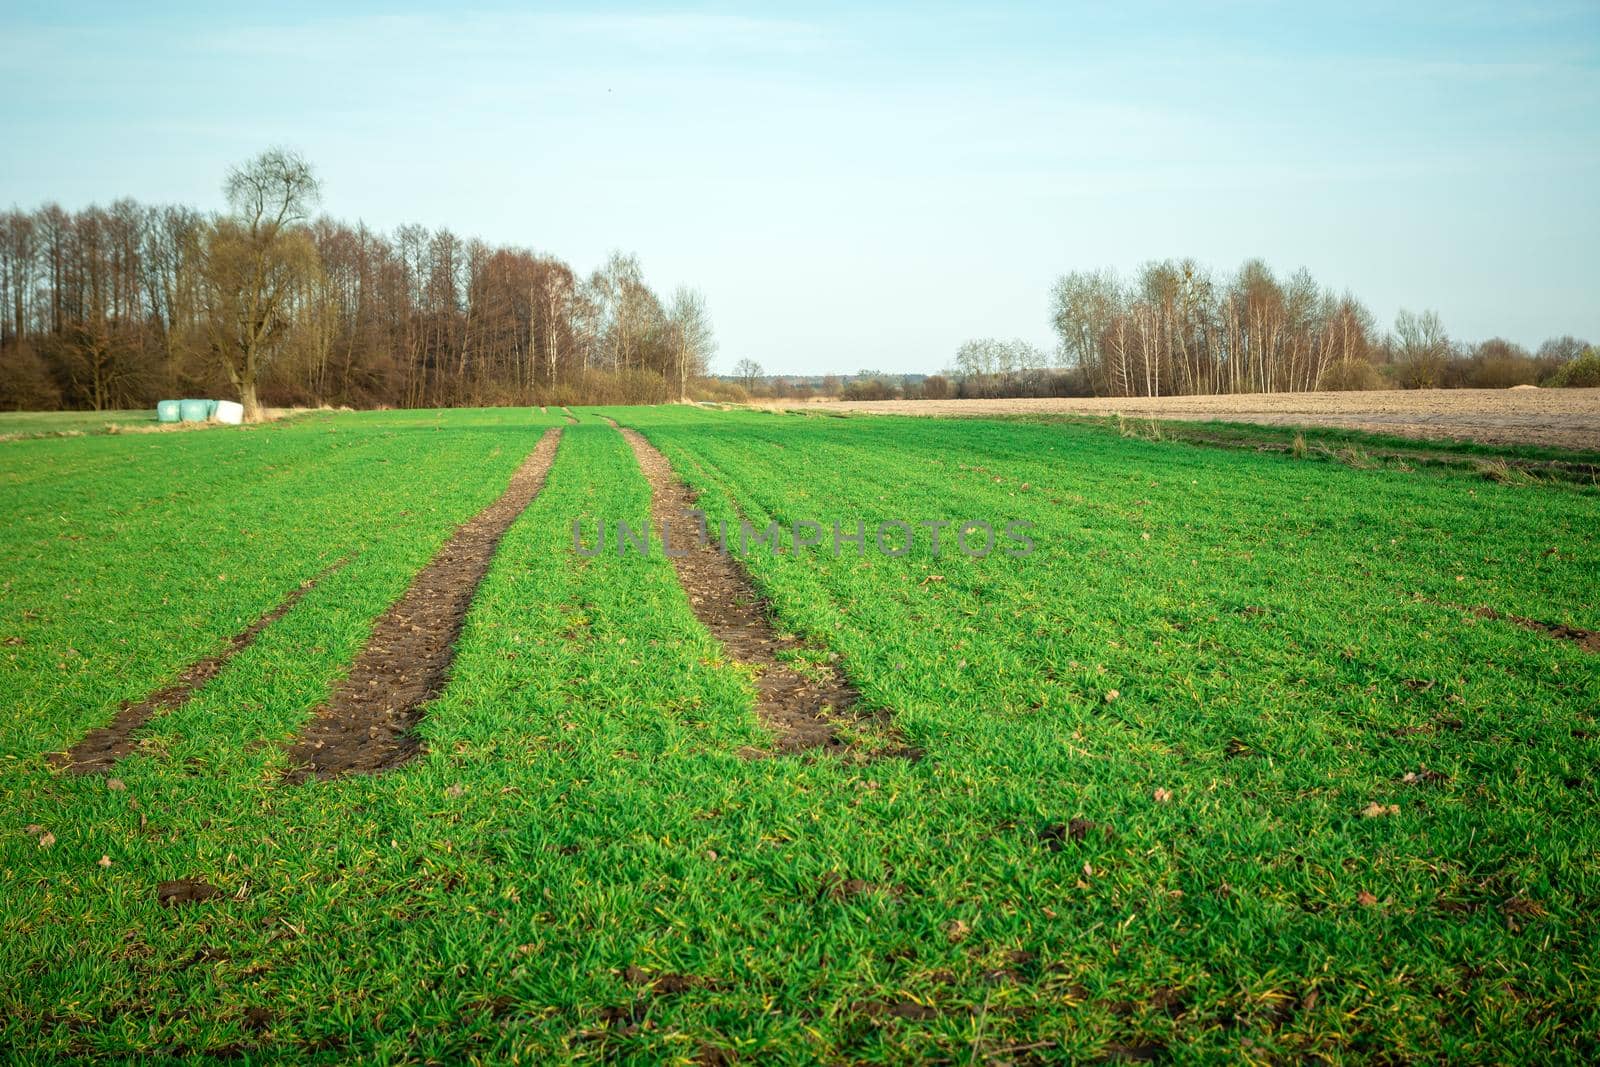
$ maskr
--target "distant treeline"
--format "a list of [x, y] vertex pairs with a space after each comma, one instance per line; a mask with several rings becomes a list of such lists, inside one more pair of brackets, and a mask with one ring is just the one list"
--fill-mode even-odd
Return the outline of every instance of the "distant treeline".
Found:
[[1109, 271], [1070, 273], [1059, 278], [1051, 289], [1052, 322], [1065, 363], [1081, 372], [1083, 384], [1096, 395], [1125, 396], [1379, 388], [1500, 387], [1545, 382], [1589, 347], [1573, 337], [1552, 338], [1535, 353], [1498, 338], [1471, 345], [1452, 342], [1435, 312], [1399, 312], [1392, 333], [1380, 330], [1371, 314], [1353, 295], [1324, 289], [1303, 269], [1281, 280], [1260, 260], [1247, 261], [1230, 277], [1216, 278], [1192, 260], [1149, 263], [1126, 283]]
[[1400, 311], [1391, 331], [1380, 330], [1370, 312], [1352, 295], [1324, 290], [1304, 269], [1281, 281], [1259, 260], [1248, 261], [1231, 277], [1217, 279], [1191, 260], [1149, 263], [1129, 282], [1109, 271], [1072, 273], [1058, 278], [1051, 290], [1051, 324], [1059, 342], [1053, 353], [1024, 340], [974, 339], [961, 344], [950, 367], [935, 375], [898, 375], [866, 370], [850, 376], [766, 376], [755, 362], [742, 361], [721, 388], [740, 394], [803, 399], [815, 395], [860, 400], [1059, 396], [1148, 396], [1214, 393], [1401, 388], [1505, 388], [1518, 385], [1600, 386], [1600, 357], [1587, 342], [1570, 336], [1548, 339], [1534, 353], [1499, 337], [1473, 344], [1451, 340], [1436, 313]]
[[972, 340], [961, 345], [949, 370], [918, 382], [865, 372], [844, 385], [840, 395], [857, 399], [1029, 396], [1138, 396], [1393, 388], [1503, 388], [1519, 385], [1600, 385], [1600, 361], [1587, 342], [1568, 336], [1547, 340], [1534, 353], [1499, 337], [1473, 344], [1451, 340], [1436, 313], [1400, 311], [1391, 331], [1383, 331], [1356, 297], [1323, 289], [1304, 269], [1282, 280], [1259, 260], [1249, 260], [1232, 276], [1218, 279], [1191, 260], [1149, 263], [1127, 282], [1108, 271], [1068, 273], [1051, 286], [1051, 323], [1059, 344], [1052, 354], [1026, 341]]
[[617, 253], [587, 278], [553, 256], [408, 225], [389, 234], [310, 214], [319, 190], [308, 165], [290, 153], [272, 150], [228, 176], [229, 213], [211, 216], [186, 207], [140, 205], [130, 199], [71, 213], [55, 205], [0, 215], [0, 409], [111, 409], [148, 407], [163, 397], [239, 395], [248, 405], [424, 406], [649, 401], [681, 398], [702, 374], [715, 346], [707, 311], [699, 293], [681, 288], [666, 302], [649, 288], [634, 257]]

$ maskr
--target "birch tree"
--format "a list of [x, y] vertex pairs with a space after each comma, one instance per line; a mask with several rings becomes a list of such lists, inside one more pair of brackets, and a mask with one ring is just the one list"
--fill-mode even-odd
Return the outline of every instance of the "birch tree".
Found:
[[678, 401], [688, 401], [690, 381], [703, 376], [711, 358], [716, 353], [716, 343], [705, 299], [698, 290], [681, 286], [674, 291], [668, 316]]

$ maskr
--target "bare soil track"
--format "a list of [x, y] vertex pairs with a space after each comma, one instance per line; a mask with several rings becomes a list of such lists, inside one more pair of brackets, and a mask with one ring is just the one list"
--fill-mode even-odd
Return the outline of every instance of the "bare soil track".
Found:
[[1484, 605], [1466, 609], [1478, 617], [1496, 621], [1505, 621], [1531, 631], [1544, 634], [1554, 639], [1573, 642], [1586, 652], [1600, 655], [1600, 631], [1592, 631], [1563, 624], [1552, 624], [1517, 615], [1504, 613]]
[[75, 774], [105, 772], [135, 749], [137, 741], [134, 735], [143, 725], [158, 714], [175, 710], [187, 702], [195, 692], [216, 676], [233, 657], [250, 646], [264, 629], [288, 612], [317, 582], [342, 565], [341, 560], [294, 590], [280, 603], [230, 639], [221, 652], [194, 662], [173, 682], [135, 703], [125, 703], [109, 725], [91, 731], [71, 749], [51, 757], [55, 765]]
[[443, 690], [465, 616], [506, 530], [541, 491], [558, 446], [561, 430], [549, 429], [519, 468], [502, 496], [461, 527], [414, 580], [404, 595], [381, 617], [345, 679], [302, 730], [289, 751], [291, 783], [387, 770], [406, 762], [422, 750], [414, 731], [424, 706]]
[[840, 725], [854, 720], [857, 692], [838, 672], [826, 666], [817, 678], [807, 677], [776, 657], [778, 652], [804, 647], [798, 639], [778, 634], [766, 617], [765, 604], [739, 566], [707, 537], [703, 542], [690, 533], [701, 528], [692, 493], [676, 477], [667, 459], [635, 430], [617, 427], [631, 447], [652, 489], [652, 518], [658, 532], [670, 525], [675, 568], [696, 617], [737, 662], [756, 668], [757, 717], [774, 735], [776, 753], [791, 754], [815, 749], [840, 750], [847, 746], [837, 733]]
[[1215, 420], [1291, 426], [1323, 426], [1410, 437], [1468, 440], [1497, 445], [1531, 445], [1600, 451], [1600, 389], [1505, 389], [1396, 390], [1117, 398], [1041, 398], [839, 402], [785, 405], [792, 409], [819, 411], [838, 410], [904, 415], [961, 416], [1074, 414], [1206, 421]]

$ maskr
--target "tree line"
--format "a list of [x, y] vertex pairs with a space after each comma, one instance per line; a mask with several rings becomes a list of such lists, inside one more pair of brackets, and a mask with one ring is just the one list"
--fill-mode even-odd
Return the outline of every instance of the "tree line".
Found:
[[[1391, 331], [1380, 330], [1368, 309], [1351, 294], [1323, 288], [1304, 268], [1282, 279], [1260, 260], [1248, 260], [1232, 276], [1214, 277], [1191, 259], [1150, 262], [1125, 282], [1110, 271], [1073, 272], [1060, 277], [1051, 288], [1051, 316], [1064, 362], [1081, 375], [1080, 386], [1099, 396], [1153, 396], [1177, 394], [1303, 391], [1322, 389], [1474, 387], [1497, 388], [1549, 380], [1590, 346], [1572, 337], [1552, 338], [1533, 354], [1499, 337], [1474, 345], [1452, 341], [1436, 313], [1400, 311]], [[1019, 375], [1002, 364], [988, 372], [1005, 380]]]
[[1570, 336], [1548, 339], [1534, 353], [1500, 337], [1472, 344], [1451, 339], [1437, 313], [1401, 311], [1389, 331], [1381, 329], [1368, 309], [1352, 295], [1325, 289], [1304, 269], [1282, 279], [1259, 260], [1249, 260], [1232, 276], [1215, 277], [1190, 259], [1149, 263], [1127, 281], [1106, 270], [1062, 275], [1050, 289], [1051, 323], [1058, 343], [1052, 352], [1024, 339], [979, 338], [962, 342], [946, 370], [934, 375], [899, 375], [867, 370], [845, 377], [767, 376], [755, 361], [742, 359], [722, 386], [736, 398], [808, 399], [815, 395], [853, 400], [1071, 396], [1153, 396], [1177, 394], [1399, 388], [1504, 388], [1519, 385], [1600, 386], [1600, 356], [1589, 343]]
[[229, 211], [211, 216], [187, 207], [143, 205], [127, 199], [70, 213], [56, 205], [0, 215], [0, 409], [105, 409], [146, 408], [162, 397], [237, 395], [252, 418], [262, 405], [433, 406], [667, 401], [687, 397], [716, 349], [706, 301], [695, 289], [679, 288], [665, 301], [649, 288], [636, 257], [618, 252], [585, 278], [554, 256], [407, 225], [390, 234], [312, 214], [321, 192], [310, 165], [292, 153], [274, 149], [231, 171], [225, 185]]

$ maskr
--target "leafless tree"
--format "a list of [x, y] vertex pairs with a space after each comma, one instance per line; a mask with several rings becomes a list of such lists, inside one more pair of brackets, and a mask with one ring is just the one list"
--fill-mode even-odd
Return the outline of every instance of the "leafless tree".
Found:
[[735, 377], [747, 391], [753, 390], [763, 376], [763, 369], [760, 364], [747, 357], [739, 360], [735, 365], [733, 371]]
[[674, 292], [668, 314], [677, 391], [677, 398], [680, 402], [688, 400], [690, 382], [703, 376], [711, 358], [716, 353], [716, 343], [705, 299], [698, 290], [680, 286]]
[[303, 224], [321, 194], [311, 167], [300, 156], [282, 149], [272, 149], [229, 172], [224, 188], [233, 216], [219, 219], [210, 228], [204, 250], [206, 319], [214, 354], [218, 357], [244, 408], [246, 420], [259, 420], [258, 380], [262, 366], [290, 330], [292, 303], [320, 268], [319, 256]]
[[1418, 314], [1402, 309], [1396, 316], [1395, 331], [1399, 339], [1399, 367], [1401, 383], [1410, 388], [1430, 388], [1440, 384], [1450, 352], [1449, 339], [1436, 312], [1426, 311]]

